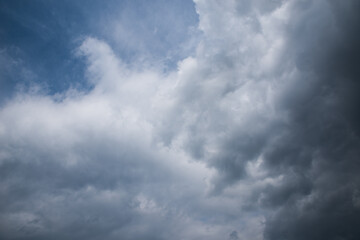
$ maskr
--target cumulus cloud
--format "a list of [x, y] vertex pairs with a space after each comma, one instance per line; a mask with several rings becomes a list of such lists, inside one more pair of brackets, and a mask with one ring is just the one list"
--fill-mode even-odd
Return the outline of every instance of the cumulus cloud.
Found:
[[84, 239], [350, 239], [356, 239], [360, 234], [356, 227], [360, 220], [359, 139], [358, 84], [359, 36], [357, 29], [360, 22], [357, 12], [360, 6], [356, 1], [340, 2], [325, 0], [315, 1], [211, 1], [195, 0], [196, 8], [199, 15], [199, 29], [203, 33], [194, 54], [178, 62], [176, 71], [163, 71], [161, 66], [138, 65], [124, 62], [107, 42], [88, 36], [75, 52], [77, 57], [86, 63], [86, 78], [92, 87], [88, 92], [72, 89], [64, 93], [50, 96], [39, 92], [19, 93], [0, 109], [0, 237], [6, 239]]
[[[116, 239], [120, 237], [124, 239], [152, 238], [157, 239], [167, 239], [175, 236], [179, 238], [205, 238], [216, 239], [221, 236], [226, 236], [229, 227], [224, 222], [227, 215], [234, 215], [230, 206], [224, 207], [220, 198], [209, 199], [206, 192], [210, 185], [209, 180], [215, 173], [203, 163], [193, 161], [183, 149], [182, 141], [167, 147], [158, 136], [162, 114], [166, 114], [172, 105], [170, 96], [175, 90], [174, 74], [166, 75], [153, 69], [142, 70], [130, 68], [120, 60], [106, 43], [94, 38], [87, 38], [79, 48], [76, 54], [87, 62], [87, 79], [94, 86], [90, 92], [69, 89], [66, 93], [53, 96], [44, 95], [40, 92], [20, 93], [1, 109], [1, 144], [2, 212], [1, 219], [2, 237], [38, 239], [51, 237], [56, 239], [65, 238]], [[229, 204], [236, 205], [233, 200], [229, 199]]]

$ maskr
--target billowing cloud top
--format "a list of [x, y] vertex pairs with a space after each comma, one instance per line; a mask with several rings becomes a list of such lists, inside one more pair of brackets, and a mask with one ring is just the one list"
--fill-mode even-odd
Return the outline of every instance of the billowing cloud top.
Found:
[[[53, 11], [51, 22], [40, 17], [41, 10], [28, 17], [21, 5], [2, 3], [2, 17], [10, 23], [1, 26], [0, 78], [2, 82], [0, 120], [0, 239], [179, 239], [354, 240], [360, 238], [360, 110], [359, 84], [360, 72], [360, 2], [355, 0], [342, 1], [328, 0], [251, 1], [239, 0], [201, 0], [167, 3], [159, 0], [150, 5], [145, 0], [134, 3], [110, 2], [101, 11], [96, 0], [83, 8], [92, 13], [83, 13], [78, 6], [64, 1], [62, 11], [55, 11], [51, 3], [41, 5], [44, 9]], [[19, 41], [30, 36], [41, 44], [54, 42], [54, 49], [44, 46], [44, 52], [30, 53], [37, 46]], [[65, 14], [68, 8], [75, 12], [68, 22], [54, 17], [58, 13]], [[75, 15], [81, 13], [84, 29], [79, 32], [73, 21]], [[64, 50], [64, 55], [56, 55], [47, 69], [46, 58]], [[30, 27], [37, 27], [38, 32], [26, 33]]]

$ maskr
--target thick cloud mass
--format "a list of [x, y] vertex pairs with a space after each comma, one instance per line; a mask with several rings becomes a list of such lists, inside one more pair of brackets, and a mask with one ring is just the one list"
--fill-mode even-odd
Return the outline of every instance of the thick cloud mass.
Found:
[[190, 56], [178, 62], [176, 71], [164, 71], [161, 65], [124, 61], [109, 43], [96, 37], [87, 37], [74, 52], [75, 56], [86, 64], [86, 79], [92, 90], [69, 89], [64, 94], [46, 95], [36, 86], [27, 91], [21, 91], [0, 108], [0, 239], [184, 239], [353, 240], [360, 238], [360, 110], [359, 84], [360, 74], [360, 2], [355, 0], [343, 1], [328, 0], [252, 1], [237, 1], [195, 0], [201, 34], [196, 34], [197, 50]]

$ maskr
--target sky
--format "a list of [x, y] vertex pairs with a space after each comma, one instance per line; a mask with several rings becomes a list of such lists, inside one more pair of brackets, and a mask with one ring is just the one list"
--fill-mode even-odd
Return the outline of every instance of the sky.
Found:
[[360, 69], [360, 2], [356, 0], [339, 1], [333, 0], [171, 0], [79, 0], [75, 1], [35, 0], [0, 0], [0, 239], [33, 240], [49, 239], [196, 240], [355, 240], [360, 238]]

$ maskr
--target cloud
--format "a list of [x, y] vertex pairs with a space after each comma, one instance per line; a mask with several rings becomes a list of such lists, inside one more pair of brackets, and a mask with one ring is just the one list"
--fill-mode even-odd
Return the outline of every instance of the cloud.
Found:
[[[357, 90], [358, 86], [357, 80], [359, 73], [353, 64], [358, 62], [357, 31], [352, 30], [360, 23], [355, 13], [359, 6], [354, 1], [341, 6], [331, 1], [298, 1], [280, 2], [262, 9], [257, 3], [251, 4], [243, 2], [228, 1], [220, 4], [215, 1], [196, 1], [200, 20], [199, 26], [206, 37], [199, 45], [196, 58], [183, 61], [192, 64], [190, 75], [184, 74], [180, 81], [180, 96], [176, 113], [183, 111], [183, 127], [179, 132], [193, 157], [203, 160], [210, 167], [216, 169], [217, 176], [212, 179], [214, 194], [219, 195], [250, 182], [253, 195], [248, 197], [254, 201], [252, 205], [266, 216], [266, 225], [264, 235], [265, 239], [321, 239], [336, 238], [353, 239], [358, 234], [354, 227], [359, 218], [358, 209], [354, 199], [359, 187], [356, 159], [359, 153], [358, 114], [354, 106], [358, 104]], [[258, 165], [252, 173], [249, 167]], [[339, 218], [343, 224], [338, 224]]]
[[[169, 108], [168, 103], [162, 103], [174, 89], [173, 74], [165, 75], [152, 69], [145, 70], [133, 69], [121, 61], [106, 43], [94, 38], [87, 38], [77, 51], [77, 55], [87, 61], [87, 79], [94, 86], [89, 93], [71, 89], [64, 93], [51, 96], [45, 95], [40, 92], [21, 92], [3, 107], [0, 114], [1, 146], [1, 194], [2, 198], [1, 230], [3, 238], [18, 238], [39, 239], [51, 237], [56, 239], [73, 237], [95, 239], [105, 238], [116, 239], [120, 237], [126, 239], [150, 238], [165, 239], [175, 236], [179, 238], [206, 238], [215, 239], [228, 234], [224, 221], [233, 214], [229, 205], [222, 210], [222, 198], [208, 199], [206, 191], [209, 187], [209, 180], [215, 174], [203, 163], [193, 161], [182, 148], [182, 145], [167, 147], [159, 141], [157, 123]], [[228, 204], [237, 204], [230, 199]]]
[[225, 1], [221, 2], [196, 0], [201, 38], [194, 54], [178, 62], [176, 71], [164, 71], [161, 65], [130, 63], [121, 59], [108, 43], [94, 37], [86, 37], [76, 51], [76, 56], [86, 63], [86, 79], [92, 87], [88, 92], [74, 89], [55, 95], [45, 95], [40, 92], [20, 92], [0, 109], [0, 238], [53, 239], [73, 238], [100, 239], [314, 239], [355, 239], [359, 234], [356, 227], [359, 220], [359, 157], [358, 70], [359, 51], [357, 27], [360, 22], [356, 13], [360, 5], [354, 1], [343, 3], [332, 1]]

